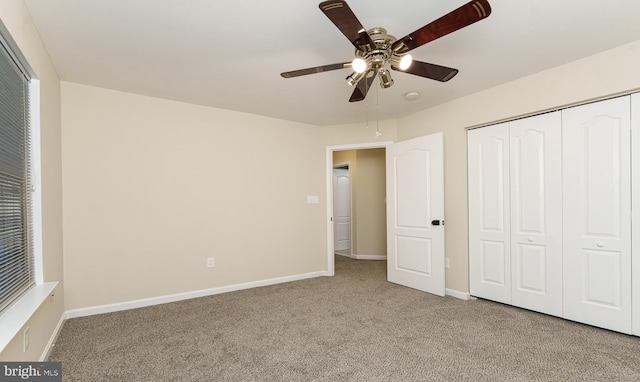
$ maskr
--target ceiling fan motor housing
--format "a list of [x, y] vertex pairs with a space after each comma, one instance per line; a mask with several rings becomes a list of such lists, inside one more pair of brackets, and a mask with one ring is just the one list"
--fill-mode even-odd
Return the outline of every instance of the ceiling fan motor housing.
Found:
[[378, 27], [380, 28], [373, 28], [367, 31], [374, 43], [375, 47], [367, 52], [359, 49], [354, 50], [356, 57], [366, 60], [370, 63], [370, 68], [374, 70], [378, 70], [383, 68], [385, 63], [389, 61], [393, 54], [391, 47], [392, 43], [397, 40], [394, 36], [387, 34], [386, 29]]

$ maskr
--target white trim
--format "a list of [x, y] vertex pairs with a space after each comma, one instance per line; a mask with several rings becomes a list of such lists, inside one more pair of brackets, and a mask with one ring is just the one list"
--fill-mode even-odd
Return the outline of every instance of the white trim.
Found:
[[7, 345], [14, 339], [29, 320], [42, 304], [51, 294], [58, 284], [58, 282], [47, 282], [49, 283], [39, 284], [34, 286], [30, 289], [22, 296], [17, 299], [7, 310], [0, 315], [0, 343], [0, 353], [4, 350]]
[[464, 300], [469, 300], [471, 297], [469, 293], [459, 291], [446, 288], [445, 291], [445, 295], [453, 297]]
[[60, 318], [47, 344], [44, 349], [39, 361], [44, 362], [48, 360], [52, 350], [62, 329], [63, 325], [66, 320], [66, 313], [63, 313]]
[[[327, 216], [326, 220], [327, 226], [327, 276], [335, 276], [335, 268], [334, 264], [335, 260], [333, 236], [333, 223], [332, 219], [333, 213], [333, 189], [332, 185], [333, 167], [333, 152], [338, 151], [357, 150], [361, 149], [384, 148], [394, 143], [393, 141], [385, 141], [381, 142], [376, 142], [349, 144], [329, 146], [326, 147], [326, 191], [327, 199], [326, 203], [327, 207]], [[353, 247], [353, 242], [351, 244]]]
[[351, 257], [358, 260], [387, 260], [387, 256], [377, 255], [364, 255], [352, 254], [352, 256]]
[[348, 254], [340, 253], [339, 251], [334, 253], [336, 255], [353, 259], [360, 260], [387, 260], [387, 256], [377, 255], [360, 255], [352, 253]]
[[42, 222], [42, 198], [41, 175], [41, 126], [40, 115], [40, 81], [32, 77], [29, 84], [30, 100], [30, 116], [31, 124], [30, 128], [31, 140], [31, 150], [32, 178], [30, 182], [33, 188], [31, 197], [32, 209], [31, 223], [33, 243], [34, 274], [36, 284], [44, 284], [43, 257]]
[[358, 255], [354, 253], [351, 253], [347, 255], [343, 253], [337, 252], [334, 254], [339, 256], [346, 257], [347, 257], [351, 259], [362, 260], [387, 260], [387, 256], [377, 255]]
[[631, 187], [632, 192], [631, 197], [632, 204], [631, 209], [632, 214], [631, 218], [632, 226], [631, 242], [632, 284], [632, 300], [631, 304], [632, 308], [632, 334], [640, 337], [640, 93], [635, 93], [630, 96], [631, 100], [631, 178], [632, 182]]
[[346, 254], [337, 252], [333, 255], [336, 255], [348, 258], [354, 258], [353, 255], [354, 254]]
[[143, 299], [97, 306], [85, 308], [73, 309], [66, 312], [66, 319], [95, 315], [133, 309], [167, 303], [208, 296], [229, 292], [283, 283], [324, 276], [328, 276], [328, 272], [323, 271], [282, 277], [245, 283], [231, 285], [201, 290]]

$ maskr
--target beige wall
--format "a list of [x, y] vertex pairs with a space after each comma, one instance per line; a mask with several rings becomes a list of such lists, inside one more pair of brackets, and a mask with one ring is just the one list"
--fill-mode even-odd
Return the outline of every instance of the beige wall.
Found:
[[[321, 142], [321, 129], [313, 126], [63, 82], [62, 91], [64, 212], [66, 308], [70, 310], [327, 270], [326, 256], [325, 149]], [[215, 257], [216, 268], [205, 268], [206, 257]], [[307, 195], [319, 195], [319, 204], [307, 204]]]
[[334, 151], [333, 156], [333, 165], [349, 163], [350, 169], [351, 207], [351, 225], [352, 233], [351, 252], [355, 257], [362, 256], [386, 256], [386, 209], [385, 198], [386, 194], [385, 161], [385, 149], [381, 148], [369, 149]]
[[6, 361], [15, 360], [39, 360], [64, 312], [62, 240], [62, 191], [61, 168], [60, 82], [56, 73], [41, 42], [40, 37], [30, 21], [30, 16], [22, 0], [1, 0], [0, 5], [0, 18], [30, 65], [40, 83], [41, 154], [42, 170], [41, 178], [43, 234], [43, 265], [44, 281], [59, 281], [60, 283], [54, 291], [54, 296], [49, 298], [26, 324], [30, 329], [30, 347], [26, 353], [22, 351], [22, 331], [0, 354], [0, 360]]
[[384, 142], [392, 142], [396, 140], [397, 130], [397, 120], [383, 120], [379, 122], [379, 130], [381, 134], [378, 138], [375, 135], [376, 130], [375, 125], [367, 127], [365, 123], [358, 123], [342, 125], [338, 125], [319, 127], [322, 134], [322, 140], [323, 146], [339, 146], [346, 145], [373, 144], [380, 143], [382, 146]]
[[358, 224], [357, 228], [358, 246], [357, 256], [386, 256], [386, 206], [385, 202], [386, 188], [385, 149], [366, 149], [364, 150], [357, 150], [356, 154], [358, 167], [358, 175], [356, 182], [358, 197], [356, 213]]
[[450, 258], [450, 267], [446, 273], [446, 288], [468, 293], [468, 264], [466, 128], [481, 125], [600, 98], [640, 89], [640, 41], [633, 43], [508, 83], [422, 111], [398, 120], [397, 133], [399, 141], [440, 131], [444, 132], [445, 158], [445, 186], [446, 256]]

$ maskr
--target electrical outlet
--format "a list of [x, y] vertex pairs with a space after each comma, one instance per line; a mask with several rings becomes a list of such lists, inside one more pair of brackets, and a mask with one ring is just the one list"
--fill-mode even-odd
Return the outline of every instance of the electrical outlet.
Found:
[[445, 268], [450, 268], [450, 262], [449, 258], [445, 258]]
[[214, 257], [211, 257], [207, 258], [207, 267], [210, 268], [216, 267], [215, 266], [215, 259]]
[[29, 346], [29, 327], [28, 327], [24, 330], [23, 339], [23, 352], [25, 352], [28, 350]]

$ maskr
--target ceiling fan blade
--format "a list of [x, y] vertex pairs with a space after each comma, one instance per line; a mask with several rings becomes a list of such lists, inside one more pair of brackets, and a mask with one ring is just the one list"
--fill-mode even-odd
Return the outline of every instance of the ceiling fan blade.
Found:
[[405, 53], [436, 39], [460, 29], [485, 18], [489, 16], [491, 12], [491, 8], [487, 0], [473, 0], [468, 3], [430, 23], [404, 37], [394, 42], [391, 47], [393, 51], [399, 54]]
[[351, 42], [356, 48], [364, 52], [368, 52], [374, 48], [374, 43], [365, 29], [345, 1], [337, 0], [328, 0], [320, 3], [319, 7], [321, 10]]
[[458, 73], [458, 69], [451, 68], [429, 63], [413, 60], [409, 68], [405, 70], [402, 70], [396, 67], [392, 66], [392, 69], [399, 71], [408, 73], [427, 78], [442, 82], [446, 82], [452, 78]]
[[351, 67], [351, 62], [345, 62], [343, 63], [339, 63], [320, 66], [310, 68], [302, 69], [286, 72], [281, 73], [281, 76], [285, 78], [289, 78], [301, 76], [318, 73], [340, 69]]
[[360, 80], [357, 84], [348, 102], [355, 102], [364, 100], [373, 83], [377, 76], [377, 72], [373, 70], [373, 74], [369, 76], [369, 72], [362, 80]]

